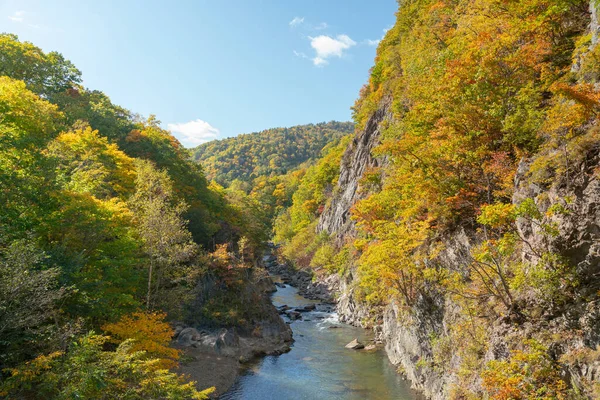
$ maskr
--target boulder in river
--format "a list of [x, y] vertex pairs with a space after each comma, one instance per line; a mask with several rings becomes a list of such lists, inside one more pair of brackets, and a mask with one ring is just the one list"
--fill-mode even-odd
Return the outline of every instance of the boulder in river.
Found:
[[302, 318], [300, 312], [294, 311], [287, 311], [286, 313], [288, 317], [292, 320], [298, 320]]
[[362, 349], [365, 347], [364, 344], [360, 343], [356, 337], [355, 339], [346, 345], [345, 348], [350, 349], [359, 350], [357, 349]]
[[368, 351], [372, 350], [376, 350], [376, 346], [375, 344], [371, 344], [364, 347], [364, 349]]

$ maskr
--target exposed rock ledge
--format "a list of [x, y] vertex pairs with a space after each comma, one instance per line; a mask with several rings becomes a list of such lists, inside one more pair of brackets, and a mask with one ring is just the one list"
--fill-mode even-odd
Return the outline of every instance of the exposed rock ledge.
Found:
[[234, 383], [244, 364], [258, 357], [269, 355], [276, 355], [288, 352], [293, 341], [291, 328], [280, 317], [278, 311], [270, 301], [269, 294], [276, 290], [273, 281], [268, 277], [263, 277], [258, 282], [254, 282], [254, 287], [259, 289], [262, 294], [262, 304], [258, 305], [264, 312], [261, 320], [253, 322], [254, 328], [250, 334], [242, 334], [235, 328], [210, 330], [199, 327], [190, 327], [180, 323], [175, 323], [174, 347], [184, 351], [177, 372], [186, 375], [189, 379], [197, 382], [197, 387], [201, 390], [214, 386], [216, 390], [213, 396], [219, 396], [228, 390]]

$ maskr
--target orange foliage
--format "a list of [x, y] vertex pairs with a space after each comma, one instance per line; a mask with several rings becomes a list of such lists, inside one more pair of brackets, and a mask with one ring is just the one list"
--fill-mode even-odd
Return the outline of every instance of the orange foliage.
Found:
[[518, 350], [513, 352], [508, 360], [495, 360], [490, 362], [487, 369], [482, 373], [483, 385], [492, 400], [510, 400], [543, 399], [566, 400], [569, 396], [567, 385], [561, 377], [561, 372], [559, 368], [548, 356], [545, 347], [534, 341], [528, 341], [529, 351]]
[[167, 314], [160, 312], [154, 312], [152, 313], [139, 311], [123, 316], [117, 323], [107, 324], [101, 328], [111, 335], [113, 342], [120, 343], [128, 339], [136, 340], [132, 347], [132, 351], [145, 351], [150, 356], [154, 358], [158, 358], [162, 361], [157, 365], [162, 369], [168, 369], [177, 365], [175, 361], [179, 358], [180, 351], [169, 347], [169, 343], [173, 335], [173, 330], [168, 323], [163, 321]]

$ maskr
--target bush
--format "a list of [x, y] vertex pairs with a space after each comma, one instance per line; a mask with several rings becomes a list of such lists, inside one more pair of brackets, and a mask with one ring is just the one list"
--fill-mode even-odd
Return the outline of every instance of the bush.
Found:
[[214, 388], [208, 389], [201, 392], [196, 390], [194, 382], [185, 383], [182, 377], [158, 367], [160, 359], [147, 359], [144, 352], [133, 351], [134, 341], [130, 340], [125, 341], [114, 351], [104, 351], [103, 347], [110, 338], [90, 333], [72, 344], [68, 353], [57, 352], [41, 356], [19, 367], [7, 370], [12, 375], [0, 385], [0, 394], [9, 399], [37, 399], [42, 398], [65, 399], [141, 399], [207, 399], [209, 394], [213, 392]]
[[541, 344], [533, 339], [526, 343], [528, 349], [513, 351], [509, 359], [503, 360], [494, 360], [489, 362], [486, 369], [482, 372], [483, 385], [486, 392], [492, 400], [549, 399], [569, 399], [569, 392], [567, 384], [561, 377], [561, 371], [557, 363], [548, 356], [547, 349]]
[[168, 347], [174, 332], [168, 323], [163, 321], [167, 314], [158, 312], [153, 313], [139, 311], [123, 316], [118, 322], [104, 325], [102, 329], [111, 335], [111, 342], [120, 343], [130, 339], [135, 340], [131, 346], [131, 351], [134, 352], [144, 351], [150, 357], [159, 359], [158, 367], [167, 369], [176, 366], [176, 361], [179, 357], [179, 350]]

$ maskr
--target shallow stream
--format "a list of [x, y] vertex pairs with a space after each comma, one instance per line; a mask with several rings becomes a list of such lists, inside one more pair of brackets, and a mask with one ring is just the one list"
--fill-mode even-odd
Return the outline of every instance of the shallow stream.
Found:
[[315, 311], [302, 313], [303, 319], [291, 322], [295, 341], [290, 352], [279, 356], [267, 356], [249, 367], [237, 380], [233, 387], [219, 399], [226, 400], [320, 400], [332, 400], [336, 399], [363, 400], [367, 399], [384, 400], [390, 399], [401, 400], [413, 400], [418, 397], [409, 389], [409, 384], [398, 375], [382, 350], [369, 351], [345, 349], [345, 345], [357, 337], [365, 345], [370, 341], [369, 331], [340, 323], [335, 312], [331, 311], [330, 307], [322, 305], [298, 295], [297, 290], [287, 284], [285, 288], [279, 287], [272, 297], [273, 305], [278, 306], [287, 305], [293, 308], [305, 306], [312, 303], [318, 304]]

